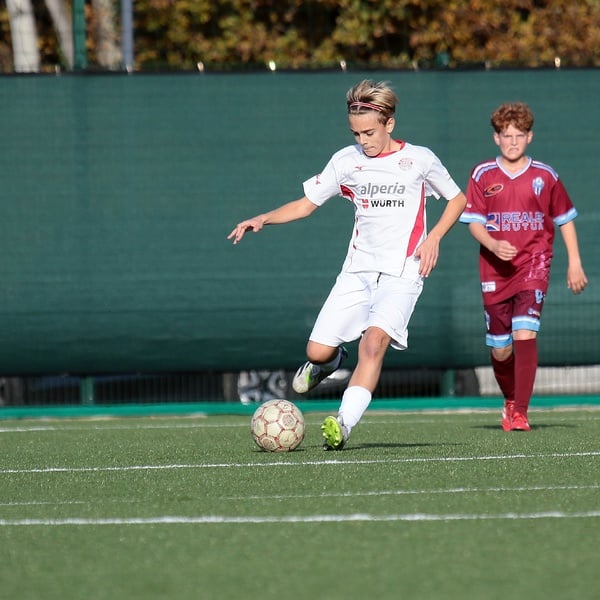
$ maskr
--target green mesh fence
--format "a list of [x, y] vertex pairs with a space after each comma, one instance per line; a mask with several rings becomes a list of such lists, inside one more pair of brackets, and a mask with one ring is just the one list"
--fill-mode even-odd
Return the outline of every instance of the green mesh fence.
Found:
[[[565, 287], [566, 258], [560, 235], [539, 339], [541, 365], [594, 365], [600, 363], [597, 234], [600, 214], [592, 183], [597, 170], [597, 134], [600, 129], [600, 72], [595, 70], [557, 71], [323, 73], [135, 75], [7, 77], [0, 80], [3, 194], [0, 308], [0, 373], [10, 380], [67, 373], [79, 377], [122, 374], [216, 373], [252, 370], [293, 370], [304, 358], [305, 341], [343, 259], [354, 216], [345, 202], [332, 201], [306, 221], [270, 228], [234, 247], [224, 238], [239, 220], [302, 195], [301, 182], [320, 170], [334, 150], [351, 142], [344, 109], [345, 90], [364, 77], [390, 80], [400, 98], [396, 137], [433, 148], [464, 188], [473, 163], [495, 155], [488, 115], [502, 101], [520, 99], [530, 103], [537, 117], [532, 155], [554, 166], [567, 186], [580, 213], [577, 224], [584, 265], [591, 284], [577, 299]], [[408, 352], [387, 354], [386, 369], [470, 370], [488, 362], [477, 274], [477, 248], [465, 226], [457, 225], [443, 242], [440, 264], [428, 281], [411, 323]], [[442, 203], [429, 203], [430, 223], [440, 215]], [[220, 382], [209, 395], [223, 396]]]

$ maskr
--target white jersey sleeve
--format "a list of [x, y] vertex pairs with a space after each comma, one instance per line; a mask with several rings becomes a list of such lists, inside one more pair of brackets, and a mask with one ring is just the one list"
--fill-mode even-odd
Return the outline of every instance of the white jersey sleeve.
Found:
[[351, 163], [351, 157], [356, 157], [356, 146], [351, 146], [343, 149], [334, 154], [321, 172], [304, 182], [303, 186], [305, 194], [309, 200], [318, 206], [322, 206], [326, 201], [335, 196], [344, 196], [344, 191], [342, 182], [348, 178], [346, 171]]

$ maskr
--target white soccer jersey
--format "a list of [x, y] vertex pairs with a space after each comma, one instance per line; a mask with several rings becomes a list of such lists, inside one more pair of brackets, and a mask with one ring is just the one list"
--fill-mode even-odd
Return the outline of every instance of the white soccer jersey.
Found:
[[304, 182], [304, 193], [309, 200], [320, 207], [333, 196], [341, 196], [353, 202], [355, 213], [355, 224], [342, 270], [350, 272], [372, 271], [397, 276], [402, 274], [406, 258], [412, 256], [419, 243], [426, 237], [426, 197], [452, 199], [460, 193], [460, 189], [436, 155], [427, 148], [399, 141], [402, 145], [401, 150], [371, 158], [365, 155], [360, 145], [354, 145], [343, 148], [333, 155], [321, 173]]

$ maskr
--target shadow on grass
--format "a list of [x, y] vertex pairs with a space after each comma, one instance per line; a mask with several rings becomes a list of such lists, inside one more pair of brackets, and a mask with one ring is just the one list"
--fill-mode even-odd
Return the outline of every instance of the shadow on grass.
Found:
[[[561, 428], [572, 429], [579, 428], [582, 426], [578, 424], [562, 423], [555, 423], [551, 424], [537, 423], [530, 423], [531, 431], [541, 430], [546, 429], [563, 429]], [[471, 426], [470, 429], [491, 430], [501, 430], [500, 423], [496, 424], [491, 424]], [[507, 433], [528, 433], [517, 430]]]
[[[349, 444], [343, 448], [342, 452], [354, 452], [363, 450], [378, 449], [396, 448], [400, 449], [417, 448], [450, 446], [462, 446], [465, 444], [459, 443], [454, 443], [450, 444], [446, 443], [406, 443], [380, 442], [358, 443], [349, 442]], [[325, 451], [328, 453], [335, 453], [340, 451]]]

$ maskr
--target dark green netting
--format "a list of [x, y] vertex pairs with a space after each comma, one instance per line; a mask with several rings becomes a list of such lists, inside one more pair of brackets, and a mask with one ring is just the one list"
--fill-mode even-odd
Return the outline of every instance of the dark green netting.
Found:
[[[565, 289], [566, 255], [558, 234], [551, 286], [540, 335], [541, 364], [600, 364], [599, 324], [600, 264], [597, 241], [600, 219], [597, 196], [600, 71], [573, 71], [323, 73], [216, 75], [119, 75], [4, 78], [0, 81], [3, 209], [0, 224], [0, 372], [7, 374], [187, 371], [296, 367], [304, 358], [305, 340], [343, 259], [353, 221], [352, 210], [343, 200], [333, 200], [306, 221], [268, 229], [234, 247], [225, 238], [238, 221], [302, 195], [301, 182], [321, 169], [335, 149], [352, 142], [345, 114], [344, 94], [349, 87], [364, 77], [390, 80], [400, 97], [396, 136], [433, 148], [464, 188], [473, 163], [495, 155], [488, 115], [502, 101], [520, 99], [529, 103], [537, 116], [531, 154], [556, 168], [580, 212], [577, 224], [584, 266], [592, 283], [578, 299]], [[466, 227], [458, 224], [443, 242], [440, 265], [428, 281], [413, 318], [408, 352], [389, 352], [385, 366], [455, 368], [488, 364], [477, 272], [477, 248]], [[442, 203], [429, 202], [430, 224], [440, 215]]]

